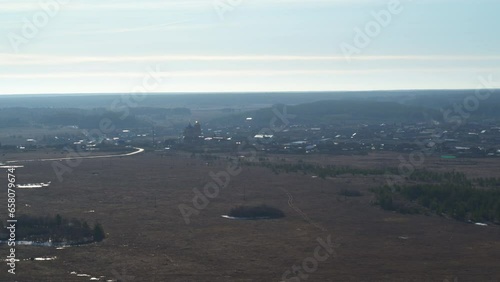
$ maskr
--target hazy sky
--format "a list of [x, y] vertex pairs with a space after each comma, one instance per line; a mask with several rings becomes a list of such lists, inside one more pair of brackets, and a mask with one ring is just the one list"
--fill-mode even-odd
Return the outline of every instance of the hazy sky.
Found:
[[[35, 93], [76, 93], [133, 92], [147, 77], [152, 92], [276, 91], [477, 88], [479, 81], [478, 76], [492, 75], [500, 82], [500, 21], [498, 17], [500, 1], [495, 0], [256, 0], [60, 0], [58, 5], [55, 0], [0, 0], [0, 94]], [[347, 45], [353, 53], [348, 61], [343, 50]], [[161, 76], [160, 84], [150, 77], [151, 70], [156, 70], [153, 77]]]

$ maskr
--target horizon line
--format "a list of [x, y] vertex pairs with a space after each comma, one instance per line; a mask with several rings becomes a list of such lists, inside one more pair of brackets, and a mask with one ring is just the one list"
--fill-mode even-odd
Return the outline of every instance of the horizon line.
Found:
[[[417, 88], [413, 89], [383, 89], [361, 90], [286, 90], [252, 91], [189, 91], [167, 92], [148, 92], [142, 94], [151, 95], [197, 95], [235, 94], [239, 95], [244, 94], [295, 94], [318, 93], [344, 93], [365, 92], [363, 93], [372, 92], [416, 92], [439, 91], [445, 92], [446, 91], [476, 91], [479, 89], [488, 89], [491, 91], [499, 91], [500, 88], [442, 88], [422, 89]], [[0, 93], [0, 97], [13, 96], [82, 96], [105, 95], [109, 96], [118, 95], [131, 95], [136, 92], [72, 92], [70, 93], [21, 93], [17, 94], [7, 93], [6, 94]]]

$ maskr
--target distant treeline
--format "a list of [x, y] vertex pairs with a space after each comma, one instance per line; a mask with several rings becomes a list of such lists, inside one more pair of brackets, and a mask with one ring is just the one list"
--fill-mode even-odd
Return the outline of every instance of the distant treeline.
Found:
[[397, 185], [393, 187], [385, 186], [374, 189], [376, 197], [376, 204], [380, 205], [383, 209], [396, 211], [404, 213], [417, 213], [422, 212], [422, 210], [403, 201], [398, 200], [398, 196], [428, 209], [440, 215], [445, 214], [459, 220], [486, 221], [500, 221], [500, 190], [492, 190], [476, 189], [471, 186], [448, 183], [442, 184], [423, 184], [407, 186], [399, 186]]
[[[386, 175], [390, 176], [399, 174], [399, 170], [395, 167], [377, 168], [359, 168], [347, 166], [325, 165], [312, 164], [303, 162], [293, 163], [281, 163], [269, 162], [266, 158], [262, 158], [257, 162], [242, 161], [241, 165], [265, 167], [271, 170], [276, 174], [285, 173], [299, 173], [316, 175], [321, 178], [332, 177], [349, 174], [366, 176], [370, 175], [375, 176]], [[403, 179], [409, 181], [429, 183], [451, 183], [470, 186], [494, 188], [500, 187], [500, 178], [479, 178], [469, 179], [464, 173], [456, 171], [447, 171], [443, 172], [431, 171], [427, 169], [417, 169]]]
[[[423, 93], [414, 96], [413, 99], [404, 102], [410, 104], [417, 106], [439, 110], [448, 108], [455, 104], [464, 104], [467, 98], [472, 99], [476, 96], [477, 90], [460, 90], [456, 91], [445, 91], [440, 95], [436, 95], [436, 93]], [[494, 118], [500, 118], [500, 111], [497, 110], [500, 108], [500, 95], [492, 92], [499, 90], [487, 89], [481, 89], [481, 94], [487, 98], [479, 102], [478, 109], [471, 113], [469, 120], [485, 121], [483, 119]], [[444, 92], [451, 92], [447, 94]], [[440, 91], [432, 91], [436, 92]]]
[[358, 121], [386, 122], [393, 121], [423, 121], [429, 119], [437, 119], [441, 116], [437, 110], [417, 106], [400, 104], [395, 102], [358, 100], [327, 100], [290, 106], [280, 105], [278, 104], [271, 108], [267, 108], [235, 115], [231, 118], [222, 118], [213, 121], [220, 124], [231, 125], [239, 124], [244, 121], [246, 117], [253, 117], [252, 123], [264, 126], [269, 126], [269, 121], [276, 117], [276, 110], [281, 113], [285, 112], [289, 117], [294, 116], [289, 120], [295, 124], [328, 124], [333, 122]]
[[0, 128], [19, 127], [65, 126], [77, 126], [81, 128], [89, 129], [98, 128], [102, 119], [108, 119], [112, 121], [114, 126], [119, 128], [136, 127], [145, 127], [150, 126], [150, 120], [164, 120], [168, 117], [178, 115], [186, 116], [191, 114], [190, 109], [184, 108], [175, 108], [171, 109], [161, 108], [131, 107], [133, 108], [118, 108], [114, 111], [102, 108], [89, 109], [67, 108], [8, 108], [0, 109]]
[[[207, 106], [211, 107], [223, 105], [251, 105], [256, 104], [261, 105], [281, 103], [297, 104], [306, 103], [311, 101], [332, 100], [387, 101], [398, 101], [405, 104], [430, 107], [438, 110], [463, 101], [467, 97], [472, 97], [477, 93], [476, 89], [468, 90], [416, 90], [384, 91], [327, 91], [319, 92], [315, 91], [295, 92], [229, 93], [209, 93], [191, 93], [187, 96], [185, 93], [149, 94], [139, 102], [144, 107], [177, 107], [190, 104], [194, 107]], [[65, 107], [83, 107], [87, 108], [102, 107], [102, 105], [109, 105], [117, 101], [124, 101], [123, 95], [118, 93], [110, 94], [102, 93], [98, 95], [92, 94], [68, 95], [0, 95], [0, 104], [4, 107], [27, 107], [31, 108], [42, 107], [60, 108]], [[493, 94], [487, 99], [488, 103], [481, 103], [486, 106], [490, 105], [498, 107], [495, 103], [499, 101], [500, 96]], [[493, 92], [495, 89], [484, 89], [482, 95]], [[129, 97], [133, 101], [133, 97]]]
[[468, 180], [465, 174], [461, 172], [453, 171], [445, 172], [441, 172], [431, 171], [427, 169], [420, 169], [414, 171], [408, 178], [409, 180], [427, 182], [444, 182], [459, 183], [464, 184], [471, 185], [472, 181]]
[[340, 175], [348, 174], [355, 175], [383, 175], [387, 173], [397, 173], [397, 168], [389, 168], [379, 169], [375, 168], [371, 169], [365, 168], [358, 168], [346, 166], [325, 165], [321, 165], [304, 163], [296, 163], [292, 164], [288, 163], [255, 162], [254, 162], [242, 162], [243, 165], [252, 166], [258, 166], [265, 167], [272, 170], [275, 174], [284, 173], [295, 173], [312, 174], [318, 176], [322, 178], [330, 177], [334, 177]]
[[416, 170], [408, 179], [424, 183], [409, 185], [399, 185], [379, 187], [373, 190], [376, 196], [376, 204], [380, 205], [383, 209], [398, 211], [404, 213], [418, 213], [423, 210], [418, 207], [423, 207], [438, 214], [445, 214], [459, 220], [486, 221], [500, 221], [500, 190], [498, 186], [500, 183], [500, 179], [494, 178], [482, 178], [468, 179], [465, 174], [458, 172], [432, 172], [428, 170]]
[[491, 177], [487, 178], [475, 178], [469, 179], [464, 173], [455, 171], [441, 172], [431, 171], [427, 169], [417, 169], [412, 174], [407, 177], [407, 180], [410, 180], [418, 182], [435, 183], [448, 183], [457, 184], [462, 186], [475, 187], [473, 188], [485, 187], [491, 189], [500, 188], [500, 178]]
[[[392, 186], [384, 186], [372, 189], [376, 197], [375, 203], [379, 205], [384, 209], [406, 213], [423, 213], [430, 211], [439, 214], [445, 214], [459, 220], [486, 221], [493, 221], [500, 222], [500, 178], [479, 178], [469, 179], [464, 173], [455, 171], [441, 172], [431, 171], [427, 169], [418, 169], [404, 179], [404, 183], [410, 181], [414, 184], [403, 183]], [[357, 168], [345, 166], [322, 165], [302, 163], [271, 163], [262, 158], [260, 162], [243, 162], [242, 165], [266, 167], [277, 174], [282, 173], [299, 173], [316, 175], [322, 178], [348, 174], [355, 175], [398, 175], [398, 168], [371, 169]], [[352, 196], [361, 196], [361, 193], [344, 188], [339, 195]]]
[[386, 210], [397, 211], [403, 213], [418, 213], [430, 211], [440, 215], [448, 215], [458, 220], [485, 221], [500, 222], [500, 179], [491, 177], [489, 178], [477, 178], [469, 179], [464, 173], [455, 171], [443, 172], [432, 171], [424, 169], [414, 171], [407, 179], [419, 183], [414, 185], [403, 184], [391, 186], [383, 186], [372, 190], [375, 194], [376, 198], [375, 203], [379, 205]]

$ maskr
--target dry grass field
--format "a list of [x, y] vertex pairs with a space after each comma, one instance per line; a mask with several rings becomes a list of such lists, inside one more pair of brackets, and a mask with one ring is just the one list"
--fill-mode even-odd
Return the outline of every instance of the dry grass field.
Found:
[[[151, 152], [128, 157], [85, 160], [70, 173], [66, 173], [62, 182], [58, 181], [50, 162], [32, 162], [17, 170], [18, 183], [53, 181], [48, 188], [17, 190], [17, 214], [54, 215], [84, 219], [91, 223], [100, 222], [108, 236], [103, 242], [62, 249], [45, 247], [17, 246], [17, 257], [22, 260], [36, 257], [57, 256], [53, 261], [21, 261], [17, 263], [16, 276], [8, 274], [6, 263], [0, 265], [0, 281], [89, 281], [92, 276], [107, 281], [280, 281], [284, 272], [314, 256], [318, 243], [317, 239], [331, 236], [335, 252], [299, 281], [500, 281], [500, 227], [493, 225], [485, 227], [464, 223], [434, 215], [404, 215], [383, 210], [373, 204], [373, 194], [368, 190], [385, 182], [382, 176], [357, 176], [345, 175], [334, 178], [321, 179], [300, 173], [275, 175], [271, 170], [260, 167], [242, 166], [240, 175], [231, 177], [228, 185], [186, 224], [179, 210], [179, 203], [193, 206], [194, 188], [201, 189], [211, 181], [210, 172], [225, 171], [228, 164], [224, 159], [212, 163], [182, 155], [162, 156]], [[272, 160], [286, 158], [288, 162], [302, 161], [363, 167], [398, 166], [397, 154], [384, 153], [365, 156], [268, 156]], [[444, 160], [429, 158], [424, 165], [430, 169], [465, 171], [471, 177], [497, 176], [500, 159]], [[266, 204], [283, 210], [287, 217], [273, 220], [241, 221], [220, 218], [233, 207], [241, 205]], [[345, 198], [337, 194], [343, 187], [363, 192], [363, 197]], [[0, 204], [7, 205], [6, 188], [0, 195]], [[2, 186], [6, 187], [6, 173], [0, 174]], [[1, 255], [4, 259], [8, 249], [3, 245]], [[6, 206], [0, 213], [2, 219], [6, 219]], [[72, 272], [91, 276], [78, 276]]]

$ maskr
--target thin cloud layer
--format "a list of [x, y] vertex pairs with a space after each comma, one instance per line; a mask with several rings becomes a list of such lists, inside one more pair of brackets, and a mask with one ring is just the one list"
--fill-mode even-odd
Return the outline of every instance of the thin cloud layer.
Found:
[[[40, 22], [46, 10], [39, 4], [57, 0], [0, 1], [0, 87], [0, 93], [16, 93], [79, 92], [83, 89], [121, 91], [120, 85], [139, 79], [146, 68], [161, 65], [163, 73], [171, 78], [169, 84], [177, 91], [217, 91], [237, 91], [278, 89], [282, 90], [307, 89], [335, 90], [344, 89], [346, 85], [362, 87], [366, 89], [397, 88], [475, 88], [478, 74], [493, 75], [498, 73], [500, 37], [492, 36], [491, 31], [500, 28], [495, 12], [500, 8], [500, 2], [489, 0], [468, 1], [462, 0], [443, 0], [399, 1], [398, 13], [388, 13], [389, 5], [398, 1], [380, 0], [255, 0], [249, 1], [201, 0], [132, 0], [112, 1], [90, 0], [71, 0], [50, 12], [46, 21]], [[354, 53], [347, 56], [341, 46], [354, 45]]]

